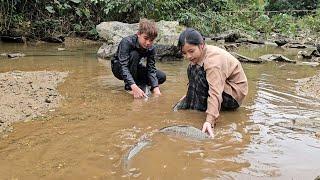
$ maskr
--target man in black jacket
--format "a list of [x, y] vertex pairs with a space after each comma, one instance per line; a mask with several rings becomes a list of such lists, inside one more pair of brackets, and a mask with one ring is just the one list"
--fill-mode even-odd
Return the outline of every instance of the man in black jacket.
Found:
[[[159, 84], [164, 83], [166, 79], [166, 75], [161, 71], [156, 69], [154, 55], [155, 57], [155, 48], [152, 43], [157, 36], [157, 30], [155, 22], [150, 20], [145, 19], [141, 19], [139, 23], [139, 29], [137, 33], [133, 35], [126, 37], [122, 39], [119, 45], [116, 53], [112, 59], [111, 62], [112, 71], [115, 77], [125, 82], [125, 90], [129, 90], [133, 94], [134, 98], [141, 98], [146, 97], [145, 91], [140, 88], [147, 85], [151, 86], [152, 93], [157, 96], [161, 95]], [[142, 58], [146, 58], [146, 66], [141, 63]]]

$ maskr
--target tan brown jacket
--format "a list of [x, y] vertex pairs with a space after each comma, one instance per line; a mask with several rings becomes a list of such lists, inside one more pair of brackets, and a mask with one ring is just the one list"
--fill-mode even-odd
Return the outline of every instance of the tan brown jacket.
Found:
[[248, 85], [246, 76], [240, 62], [236, 58], [226, 51], [218, 47], [210, 45], [206, 45], [204, 51], [203, 55], [201, 60], [196, 64], [203, 65], [206, 72], [206, 78], [208, 82], [209, 86], [209, 96], [207, 102], [207, 116], [205, 120], [213, 124], [218, 117], [221, 108], [222, 98], [222, 91], [232, 96], [238, 103], [240, 106], [248, 91]]

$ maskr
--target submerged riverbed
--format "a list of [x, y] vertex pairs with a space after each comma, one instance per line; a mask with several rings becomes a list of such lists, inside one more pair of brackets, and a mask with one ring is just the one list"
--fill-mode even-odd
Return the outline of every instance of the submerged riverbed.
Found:
[[[139, 153], [131, 162], [128, 171], [123, 168], [123, 158], [127, 151], [144, 135], [166, 126], [178, 124], [186, 124], [201, 128], [206, 114], [195, 111], [185, 111], [173, 112], [172, 107], [186, 91], [187, 85], [186, 69], [188, 62], [158, 62], [156, 66], [167, 74], [167, 80], [161, 88], [163, 95], [159, 98], [152, 97], [147, 100], [133, 100], [132, 96], [124, 91], [122, 82], [113, 77], [110, 67], [110, 61], [96, 59], [97, 45], [67, 48], [63, 51], [58, 51], [59, 45], [46, 44], [39, 46], [28, 46], [13, 44], [0, 44], [2, 52], [23, 52], [27, 56], [14, 60], [0, 57], [0, 73], [15, 71], [45, 71], [68, 72], [68, 76], [58, 87], [58, 91], [64, 97], [59, 107], [32, 121], [14, 123], [12, 132], [7, 133], [0, 141], [0, 179], [149, 179], [254, 179], [258, 178], [283, 179], [313, 179], [320, 174], [320, 139], [315, 136], [320, 130], [320, 101], [297, 91], [296, 84], [298, 79], [314, 76], [318, 69], [315, 67], [273, 62], [261, 64], [242, 64], [249, 80], [249, 95], [239, 110], [232, 112], [222, 112], [215, 131], [215, 138], [210, 141], [199, 142], [160, 134], [153, 136], [153, 144]], [[265, 46], [253, 49], [243, 48], [238, 51], [246, 56], [255, 57], [269, 53], [283, 53], [294, 60], [297, 51], [287, 51], [271, 46]]]

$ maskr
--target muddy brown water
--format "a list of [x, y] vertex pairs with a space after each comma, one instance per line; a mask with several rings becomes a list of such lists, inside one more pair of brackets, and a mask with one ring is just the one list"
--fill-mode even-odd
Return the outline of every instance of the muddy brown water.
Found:
[[[320, 132], [320, 101], [315, 99], [297, 94], [295, 86], [296, 79], [313, 76], [318, 68], [283, 63], [243, 64], [249, 83], [249, 95], [239, 110], [232, 112], [222, 112], [215, 133], [215, 137], [212, 141], [199, 142], [176, 137], [154, 134], [152, 138], [153, 144], [139, 153], [130, 163], [130, 169], [124, 169], [122, 160], [127, 151], [146, 133], [151, 134], [162, 127], [177, 124], [187, 124], [200, 128], [205, 117], [204, 113], [193, 111], [172, 112], [172, 107], [186, 91], [187, 83], [186, 69], [188, 62], [158, 62], [157, 67], [167, 73], [167, 81], [160, 87], [163, 94], [160, 98], [151, 97], [147, 100], [135, 100], [123, 90], [123, 83], [112, 76], [109, 61], [99, 60], [94, 56], [99, 46], [81, 46], [58, 51], [59, 45], [46, 44], [34, 47], [16, 44], [0, 44], [1, 53], [19, 51], [24, 53], [28, 56], [13, 61], [0, 56], [0, 73], [14, 70], [27, 71], [36, 71], [45, 70], [70, 72], [64, 83], [59, 85], [58, 91], [65, 97], [59, 108], [43, 117], [36, 118], [35, 121], [15, 123], [13, 131], [0, 140], [0, 179], [218, 179], [313, 179], [320, 174], [320, 140], [315, 137], [315, 132]], [[252, 58], [267, 53], [285, 53], [288, 57], [295, 58], [297, 50], [287, 51], [270, 46], [252, 49], [242, 48], [239, 52]]]

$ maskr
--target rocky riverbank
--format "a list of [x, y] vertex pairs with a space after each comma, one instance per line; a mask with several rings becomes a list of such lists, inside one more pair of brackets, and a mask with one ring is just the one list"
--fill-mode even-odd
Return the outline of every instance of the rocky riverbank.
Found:
[[34, 118], [42, 116], [49, 111], [53, 111], [59, 104], [62, 98], [62, 96], [58, 93], [57, 88], [58, 84], [64, 81], [64, 79], [69, 74], [66, 72], [38, 71], [33, 72], [13, 71], [12, 72], [0, 73], [0, 135], [1, 133], [12, 130], [11, 125], [14, 122], [30, 120]]
[[298, 80], [296, 90], [297, 88], [298, 93], [304, 95], [304, 96], [313, 97], [319, 99], [320, 99], [320, 70], [315, 76]]

